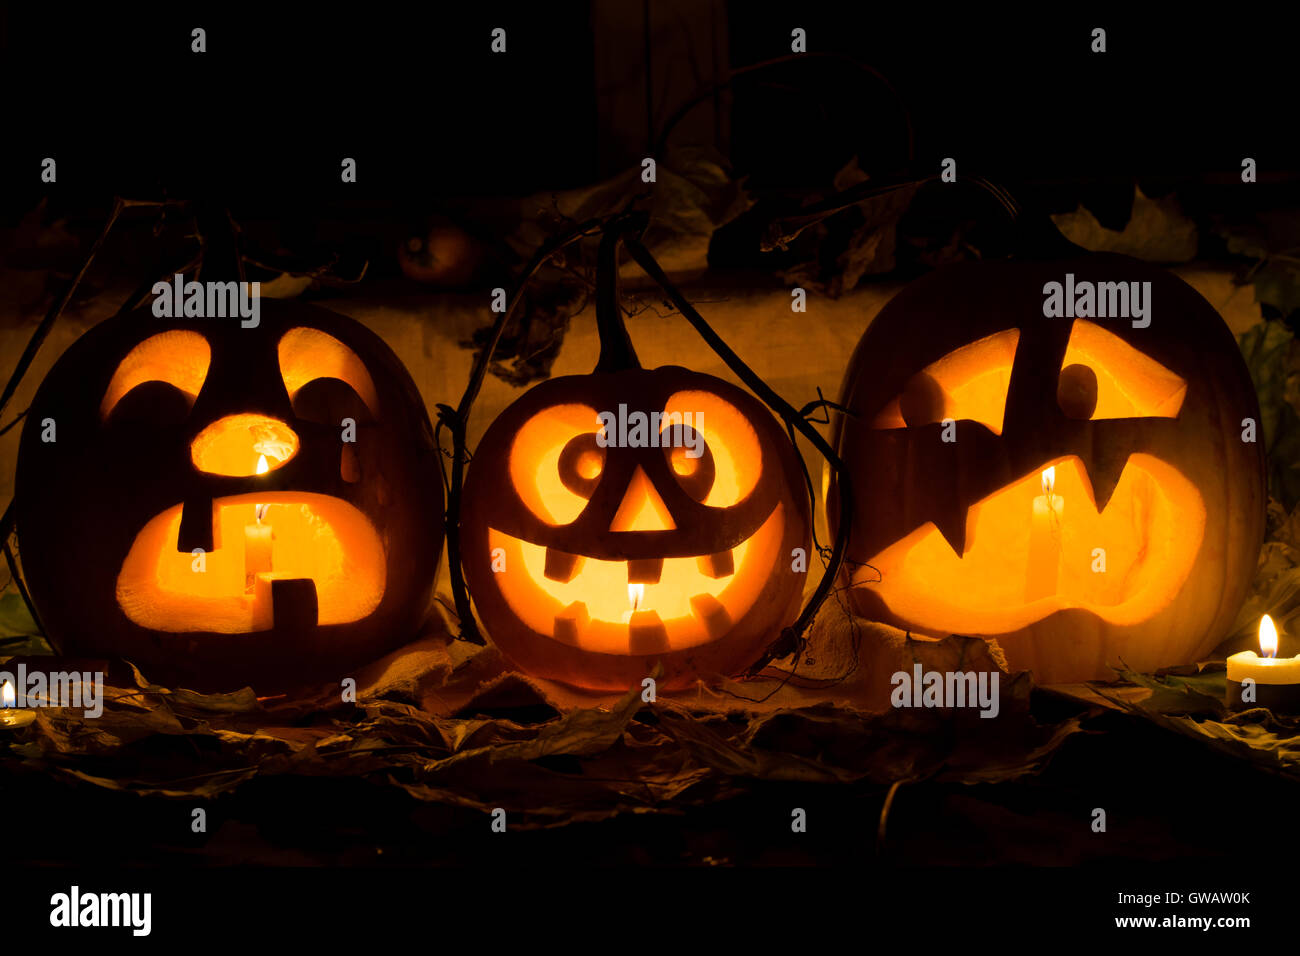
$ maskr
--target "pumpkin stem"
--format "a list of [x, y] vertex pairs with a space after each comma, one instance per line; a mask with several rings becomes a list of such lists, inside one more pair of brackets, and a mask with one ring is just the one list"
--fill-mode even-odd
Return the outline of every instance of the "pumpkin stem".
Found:
[[598, 252], [596, 283], [596, 315], [600, 346], [600, 353], [594, 372], [614, 372], [642, 368], [631, 341], [619, 302], [619, 285], [618, 260], [625, 234], [638, 235], [644, 229], [645, 217], [635, 215], [613, 219], [604, 229]]

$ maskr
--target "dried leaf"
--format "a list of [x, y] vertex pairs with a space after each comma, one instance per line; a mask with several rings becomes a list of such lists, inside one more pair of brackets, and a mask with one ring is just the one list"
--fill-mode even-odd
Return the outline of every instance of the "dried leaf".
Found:
[[[40, 636], [40, 632], [20, 594], [12, 590], [0, 595], [0, 639], [21, 638], [28, 639]], [[9, 649], [15, 645], [3, 645], [4, 653], [17, 655], [32, 652]], [[45, 646], [42, 640], [40, 646]]]
[[863, 276], [886, 273], [894, 269], [898, 223], [909, 206], [919, 187], [914, 185], [876, 195], [839, 214], [805, 231], [804, 235], [814, 239], [800, 244], [808, 250], [809, 258], [776, 273], [788, 285], [796, 285], [835, 298], [852, 290]]
[[1229, 712], [1224, 702], [1226, 675], [1223, 670], [1208, 668], [1192, 677], [1169, 675], [1157, 677], [1121, 670], [1120, 675], [1125, 681], [1152, 691], [1149, 696], [1135, 699], [1097, 686], [1096, 691], [1122, 710], [1205, 744], [1214, 750], [1288, 776], [1300, 778], [1300, 718], [1277, 715], [1262, 707], [1236, 713]]
[[1153, 200], [1144, 195], [1140, 188], [1135, 187], [1135, 195], [1129, 220], [1122, 231], [1111, 230], [1102, 226], [1091, 211], [1081, 205], [1074, 212], [1053, 215], [1052, 219], [1064, 236], [1079, 246], [1094, 252], [1110, 252], [1128, 255], [1151, 262], [1183, 262], [1193, 258], [1197, 250], [1197, 227], [1193, 220], [1184, 215], [1176, 198], [1172, 196]]
[[[1079, 729], [1076, 720], [1041, 726], [1030, 716], [1028, 675], [1004, 680], [999, 719], [985, 720], [971, 709], [872, 712], [850, 702], [874, 695], [885, 674], [830, 690], [785, 688], [770, 707], [725, 695], [664, 697], [647, 704], [638, 687], [619, 698], [583, 698], [508, 670], [491, 648], [475, 649], [455, 667], [450, 650], [430, 639], [378, 663], [358, 680], [364, 692], [355, 706], [340, 704], [336, 690], [295, 700], [258, 701], [250, 688], [224, 695], [163, 688], [132, 667], [133, 686], [106, 687], [103, 716], [87, 720], [80, 711], [40, 711], [28, 739], [8, 752], [29, 767], [89, 785], [128, 792], [198, 800], [229, 792], [260, 776], [360, 777], [403, 790], [413, 798], [487, 811], [501, 805], [511, 812], [511, 827], [552, 827], [631, 812], [681, 813], [690, 806], [734, 797], [759, 781], [880, 782], [928, 777], [969, 782], [1006, 779], [1037, 771], [1064, 739]], [[885, 642], [885, 664], [922, 658], [937, 666], [996, 670], [996, 647], [975, 639], [955, 638], [940, 642]], [[768, 680], [735, 685], [758, 697]], [[383, 695], [400, 688], [402, 700]]]
[[1259, 397], [1262, 435], [1269, 463], [1269, 492], [1289, 511], [1300, 502], [1300, 345], [1282, 321], [1267, 321], [1254, 326], [1239, 337], [1239, 344]]

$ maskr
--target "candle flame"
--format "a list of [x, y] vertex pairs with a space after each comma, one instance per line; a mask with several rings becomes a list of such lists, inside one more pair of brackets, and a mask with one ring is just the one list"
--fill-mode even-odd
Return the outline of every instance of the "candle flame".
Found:
[[628, 593], [629, 601], [634, 612], [638, 610], [645, 597], [645, 587], [644, 583], [628, 583]]
[[4, 681], [2, 693], [3, 697], [1, 705], [6, 708], [11, 708], [15, 706], [16, 699], [14, 689], [12, 685], [9, 681]]
[[1050, 499], [1053, 495], [1055, 480], [1055, 466], [1050, 466], [1042, 472], [1041, 479], [1041, 483], [1044, 495]]
[[[261, 475], [266, 474], [269, 470], [269, 465], [265, 454], [260, 454], [256, 468], [256, 474]], [[267, 504], [260, 503], [255, 505], [255, 516], [257, 524], [261, 524], [266, 514], [268, 508]]]
[[1261, 619], [1259, 627], [1259, 642], [1261, 650], [1264, 656], [1271, 658], [1276, 656], [1278, 648], [1278, 637], [1276, 628], [1270, 616], [1266, 614]]

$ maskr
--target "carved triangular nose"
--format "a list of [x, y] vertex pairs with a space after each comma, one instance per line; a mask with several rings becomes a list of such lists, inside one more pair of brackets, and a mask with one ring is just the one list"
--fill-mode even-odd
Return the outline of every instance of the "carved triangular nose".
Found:
[[637, 466], [620, 505], [610, 525], [610, 530], [617, 532], [674, 530], [676, 526], [666, 506], [641, 466]]

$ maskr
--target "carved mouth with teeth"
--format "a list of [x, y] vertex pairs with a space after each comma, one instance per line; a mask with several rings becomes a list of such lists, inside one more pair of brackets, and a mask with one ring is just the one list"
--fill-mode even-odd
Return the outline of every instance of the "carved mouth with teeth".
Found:
[[[501, 590], [512, 611], [534, 631], [570, 646], [603, 653], [645, 655], [683, 650], [719, 639], [752, 607], [764, 580], [771, 573], [782, 538], [783, 519], [779, 505], [757, 532], [733, 548], [705, 556], [608, 560], [572, 554], [534, 544], [493, 529], [490, 533], [490, 547], [504, 554], [506, 565], [519, 564], [526, 570]], [[749, 568], [752, 573], [737, 577], [737, 566]]]
[[[1150, 455], [1134, 454], [1107, 504], [1098, 508], [1086, 468], [1076, 454], [1054, 459], [970, 506], [966, 515], [961, 554], [931, 521], [876, 554], [870, 567], [855, 569], [854, 583], [871, 587], [878, 600], [901, 619], [926, 621], [913, 629], [928, 633], [992, 634], [1027, 627], [1059, 610], [1081, 609], [1108, 623], [1139, 624], [1177, 595], [1191, 570], [1206, 523], [1205, 507], [1195, 487], [1174, 467]], [[930, 580], [943, 582], [943, 588], [917, 588], [902, 570], [907, 567], [925, 567]], [[1051, 473], [1051, 504], [1039, 506], [1039, 521], [1033, 521], [1035, 501], [1045, 502], [1044, 482]]]
[[153, 630], [173, 634], [200, 631], [233, 634], [266, 631], [304, 630], [319, 625], [342, 624], [367, 618], [378, 607], [385, 589], [384, 547], [368, 518], [348, 502], [320, 494], [293, 492], [265, 492], [214, 499], [213, 504], [214, 549], [198, 556], [178, 548], [183, 506], [177, 505], [156, 516], [139, 531], [118, 574], [117, 599], [128, 619]]

